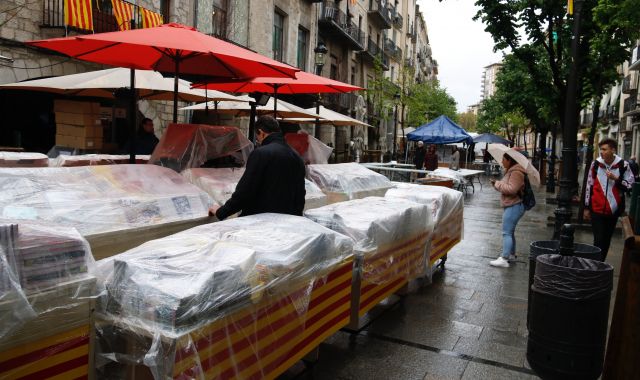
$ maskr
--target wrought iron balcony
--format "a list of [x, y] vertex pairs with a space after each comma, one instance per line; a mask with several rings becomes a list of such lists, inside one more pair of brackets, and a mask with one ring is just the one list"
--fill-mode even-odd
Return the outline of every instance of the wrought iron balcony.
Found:
[[[116, 31], [120, 30], [118, 23], [114, 15], [111, 0], [92, 0], [93, 31], [74, 28], [69, 28], [80, 33], [95, 33]], [[64, 0], [43, 0], [42, 23], [41, 27], [50, 28], [64, 28]], [[142, 28], [142, 22], [141, 9], [143, 8], [127, 1], [123, 1], [133, 7], [133, 17], [130, 24], [131, 29]]]
[[356, 95], [352, 93], [330, 93], [325, 95], [325, 105], [329, 108], [342, 113], [349, 111], [355, 103], [355, 99]]
[[619, 111], [617, 103], [616, 105], [609, 105], [607, 108], [607, 119], [613, 122], [618, 121], [619, 119]]
[[369, 62], [373, 63], [377, 58], [380, 62], [384, 71], [389, 70], [389, 61], [388, 56], [371, 38], [367, 38], [367, 45], [366, 49], [360, 52], [361, 58]]
[[630, 61], [629, 70], [640, 70], [640, 46], [636, 46], [632, 51], [632, 56]]
[[623, 111], [625, 116], [633, 115], [639, 113], [640, 113], [640, 109], [638, 109], [637, 96], [633, 95], [628, 98], [624, 100], [624, 106]]
[[396, 49], [396, 45], [394, 41], [388, 38], [385, 38], [383, 46], [385, 52], [391, 55], [392, 54], [394, 54]]
[[370, 8], [368, 11], [368, 15], [379, 25], [381, 29], [390, 29], [392, 26], [392, 20], [390, 7], [387, 3], [388, 0], [371, 0], [370, 3]]
[[319, 21], [320, 26], [324, 28], [326, 32], [335, 37], [341, 38], [353, 49], [359, 51], [365, 49], [365, 35], [363, 31], [359, 29], [357, 25], [351, 21], [349, 17], [343, 12], [333, 3], [326, 2], [323, 4], [321, 17]]
[[393, 25], [395, 28], [402, 29], [403, 25], [403, 18], [401, 14], [395, 8], [392, 12], [392, 19]]
[[622, 92], [625, 94], [629, 94], [633, 93], [637, 91], [637, 87], [638, 85], [636, 76], [630, 74], [624, 77], [622, 84]]

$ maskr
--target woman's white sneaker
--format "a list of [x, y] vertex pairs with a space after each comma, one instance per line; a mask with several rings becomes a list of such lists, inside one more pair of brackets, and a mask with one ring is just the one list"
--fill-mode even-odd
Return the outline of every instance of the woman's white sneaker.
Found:
[[494, 260], [490, 261], [489, 265], [496, 267], [500, 267], [507, 268], [510, 266], [508, 261], [501, 256]]

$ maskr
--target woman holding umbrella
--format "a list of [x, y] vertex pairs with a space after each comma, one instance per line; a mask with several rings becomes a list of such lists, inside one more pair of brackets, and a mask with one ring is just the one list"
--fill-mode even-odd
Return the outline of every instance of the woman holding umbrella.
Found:
[[489, 262], [491, 266], [509, 268], [509, 260], [514, 260], [516, 249], [515, 229], [518, 222], [524, 214], [525, 210], [522, 200], [521, 195], [524, 188], [526, 171], [514, 158], [505, 152], [502, 159], [502, 164], [506, 171], [502, 180], [498, 181], [491, 179], [494, 188], [501, 193], [501, 204], [504, 210], [502, 228], [503, 243], [502, 254], [496, 259]]

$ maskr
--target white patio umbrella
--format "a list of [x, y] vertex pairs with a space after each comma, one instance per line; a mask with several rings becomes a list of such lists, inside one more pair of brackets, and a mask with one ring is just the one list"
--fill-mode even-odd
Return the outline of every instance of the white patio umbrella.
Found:
[[[0, 90], [26, 90], [56, 93], [64, 95], [109, 98], [113, 98], [113, 89], [129, 87], [131, 83], [131, 70], [124, 68], [108, 69], [48, 78], [20, 82], [0, 85]], [[135, 70], [135, 84], [139, 99], [154, 100], [173, 100], [174, 84], [174, 78], [165, 78], [159, 72], [143, 70]], [[178, 99], [185, 102], [216, 101], [228, 101], [237, 102], [248, 101], [219, 91], [209, 90], [191, 89], [191, 82], [180, 80], [178, 84]]]
[[[278, 100], [278, 107], [276, 113], [276, 118], [283, 119], [296, 118], [315, 118], [315, 113], [281, 100]], [[218, 105], [217, 112], [223, 114], [231, 114], [237, 116], [249, 116], [251, 111], [250, 103], [226, 102]], [[256, 107], [256, 115], [264, 115], [266, 114], [273, 115], [274, 111], [274, 99], [270, 98], [266, 105]], [[181, 110], [203, 110], [207, 105], [205, 102], [191, 106], [181, 108]]]
[[286, 121], [296, 123], [315, 123], [317, 115], [319, 115], [321, 123], [328, 123], [337, 126], [361, 126], [372, 127], [372, 126], [361, 121], [321, 106], [320, 105], [318, 114], [316, 114], [316, 107], [307, 108], [306, 111], [312, 114], [314, 118], [291, 118]]
[[526, 170], [531, 184], [533, 186], [540, 186], [540, 175], [537, 169], [533, 165], [529, 159], [519, 152], [502, 144], [497, 144], [488, 144], [488, 151], [498, 163], [502, 163], [502, 159], [505, 153], [511, 157]]

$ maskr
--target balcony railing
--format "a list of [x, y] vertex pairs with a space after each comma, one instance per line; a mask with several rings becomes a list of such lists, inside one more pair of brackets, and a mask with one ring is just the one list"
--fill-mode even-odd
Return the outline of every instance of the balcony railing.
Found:
[[328, 30], [333, 31], [333, 35], [344, 37], [351, 47], [355, 50], [363, 50], [365, 47], [365, 35], [363, 31], [359, 29], [357, 25], [351, 21], [349, 17], [332, 3], [326, 2], [323, 5], [322, 14], [320, 24], [328, 28]]
[[629, 94], [634, 92], [637, 91], [637, 78], [633, 75], [630, 74], [624, 77], [622, 84], [622, 92], [626, 94]]
[[392, 26], [392, 20], [390, 6], [387, 2], [389, 0], [374, 0], [370, 2], [370, 8], [368, 12], [371, 17], [378, 22], [382, 29], [390, 29]]
[[396, 49], [396, 45], [394, 41], [388, 38], [385, 38], [383, 46], [384, 46], [384, 51], [391, 55], [392, 54], [394, 54]]
[[399, 29], [401, 29], [403, 26], [403, 18], [401, 14], [394, 9], [392, 12], [392, 18], [393, 26]]
[[637, 113], [638, 109], [637, 108], [637, 96], [634, 95], [624, 100], [624, 106], [623, 110], [624, 114], [628, 116], [628, 115]]
[[619, 111], [617, 103], [616, 105], [609, 105], [607, 108], [607, 118], [611, 121], [618, 121], [619, 119]]
[[[110, 0], [92, 0], [93, 25], [94, 31], [87, 30], [73, 29], [82, 33], [94, 33], [117, 31], [120, 29], [113, 12], [112, 4]], [[65, 27], [64, 20], [64, 0], [43, 0], [43, 13], [42, 26], [52, 28]], [[133, 7], [133, 17], [131, 24], [131, 29], [142, 28], [141, 7], [130, 2], [124, 1]]]
[[338, 112], [350, 110], [355, 102], [355, 95], [351, 93], [330, 93], [325, 96], [326, 99], [325, 104], [330, 108]]
[[632, 51], [632, 56], [630, 62], [629, 70], [640, 70], [640, 46], [636, 46]]
[[389, 69], [388, 55], [369, 37], [367, 40], [367, 45], [365, 50], [360, 53], [367, 58], [371, 62], [375, 61], [376, 59], [380, 60], [382, 67], [385, 71]]

